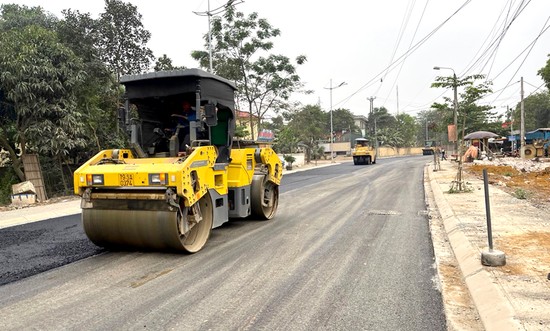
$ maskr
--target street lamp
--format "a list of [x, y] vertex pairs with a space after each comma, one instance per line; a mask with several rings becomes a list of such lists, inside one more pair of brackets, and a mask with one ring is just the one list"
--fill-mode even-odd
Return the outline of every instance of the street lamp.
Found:
[[332, 99], [332, 90], [342, 86], [346, 84], [345, 82], [342, 82], [338, 85], [334, 87], [332, 85], [332, 79], [330, 79], [330, 88], [325, 88], [330, 90], [330, 140], [330, 149], [331, 163], [334, 163], [333, 152], [333, 118]]
[[211, 31], [211, 16], [223, 13], [230, 7], [244, 2], [243, 0], [229, 0], [223, 5], [210, 11], [210, 0], [208, 0], [208, 10], [204, 12], [192, 12], [197, 15], [202, 16], [208, 16], [208, 43], [209, 65], [209, 72], [211, 73], [213, 72], [212, 65], [212, 54]]
[[437, 70], [445, 69], [452, 70], [453, 72], [453, 80], [454, 100], [453, 105], [454, 111], [453, 111], [455, 134], [455, 153], [459, 158], [458, 147], [458, 134], [457, 117], [458, 109], [457, 88], [457, 77], [455, 72], [453, 68], [447, 67], [442, 67], [436, 66], [432, 69]]

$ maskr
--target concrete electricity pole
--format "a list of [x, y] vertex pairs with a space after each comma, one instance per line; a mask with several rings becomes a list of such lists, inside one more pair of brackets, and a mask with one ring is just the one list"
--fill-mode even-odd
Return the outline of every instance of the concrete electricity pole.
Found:
[[332, 84], [332, 79], [330, 79], [330, 88], [326, 88], [330, 90], [330, 141], [330, 151], [331, 163], [334, 163], [333, 148], [333, 139], [334, 141], [333, 134], [333, 111], [332, 106], [333, 108], [332, 101], [332, 90], [342, 86], [346, 84], [345, 82], [341, 82], [338, 86], [333, 87]]
[[521, 95], [520, 109], [520, 156], [523, 160], [525, 157], [525, 134], [524, 103], [524, 91], [523, 78], [522, 76], [520, 82], [521, 82], [520, 97]]
[[435, 70], [448, 69], [453, 71], [453, 85], [452, 83], [454, 95], [453, 106], [453, 119], [455, 131], [455, 142], [454, 146], [457, 157], [460, 157], [458, 149], [458, 128], [457, 124], [458, 108], [458, 100], [457, 91], [458, 83], [456, 74], [453, 68], [447, 67], [441, 67], [437, 66], [433, 68]]
[[213, 72], [212, 63], [212, 52], [211, 31], [211, 17], [214, 15], [220, 14], [226, 11], [230, 7], [242, 3], [243, 1], [234, 2], [236, 0], [229, 0], [223, 5], [219, 7], [212, 10], [210, 8], [210, 0], [208, 0], [207, 6], [207, 11], [203, 12], [192, 12], [195, 14], [201, 16], [208, 16], [208, 44], [209, 66], [209, 72], [211, 73]]
[[376, 97], [371, 97], [366, 99], [370, 101], [370, 116], [373, 118], [374, 122], [374, 129], [373, 136], [375, 144], [375, 148], [377, 152], [378, 148], [377, 139], [376, 137], [377, 129], [377, 124], [376, 117], [373, 112], [374, 111], [373, 102]]

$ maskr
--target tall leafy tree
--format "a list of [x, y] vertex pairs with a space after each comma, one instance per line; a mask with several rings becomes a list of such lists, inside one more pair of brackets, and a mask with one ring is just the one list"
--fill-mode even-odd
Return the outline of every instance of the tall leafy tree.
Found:
[[395, 127], [396, 123], [396, 119], [391, 115], [385, 107], [375, 107], [372, 112], [368, 114], [367, 131], [367, 136], [373, 137], [375, 130], [375, 126], [377, 132], [381, 130], [386, 128]]
[[24, 5], [10, 4], [5, 4], [0, 6], [1, 15], [0, 24], [0, 30], [5, 31], [13, 29], [20, 29], [32, 25], [40, 26], [46, 29], [52, 29], [56, 26], [58, 19], [53, 15], [44, 11], [41, 7], [29, 7]]
[[476, 85], [473, 84], [465, 86], [464, 92], [460, 94], [459, 110], [459, 120], [461, 123], [462, 136], [463, 134], [481, 130], [494, 130], [498, 125], [495, 120], [500, 120], [496, 117], [496, 113], [493, 106], [487, 105], [478, 105], [477, 102], [492, 91], [490, 82], [483, 82]]
[[379, 144], [392, 147], [401, 147], [404, 142], [403, 138], [400, 134], [396, 127], [384, 127], [378, 130], [377, 129], [376, 137]]
[[[339, 132], [353, 130], [355, 129], [355, 123], [353, 115], [348, 109], [339, 108], [337, 109], [333, 109], [332, 113], [333, 121], [333, 130]], [[330, 132], [330, 123], [328, 123], [327, 132]], [[329, 116], [330, 118], [330, 113]]]
[[295, 128], [289, 126], [285, 126], [284, 128], [279, 131], [276, 137], [274, 144], [274, 149], [279, 153], [289, 154], [296, 151], [300, 142], [299, 133], [295, 131]]
[[60, 157], [67, 154], [72, 148], [84, 145], [82, 137], [82, 121], [76, 107], [76, 88], [85, 78], [82, 63], [71, 50], [60, 43], [55, 32], [36, 25], [29, 25], [0, 31], [0, 88], [3, 93], [3, 102], [11, 115], [2, 119], [3, 123], [0, 129], [0, 143], [10, 154], [15, 172], [21, 180], [25, 179], [15, 148], [17, 146], [22, 154], [33, 151]]
[[[490, 87], [490, 82], [482, 82], [475, 85], [477, 80], [485, 79], [485, 75], [472, 75], [460, 78], [438, 76], [435, 81], [431, 86], [437, 88], [457, 88], [462, 87], [463, 91], [458, 96], [458, 102], [457, 121], [458, 127], [462, 134], [480, 130], [486, 130], [490, 129], [490, 123], [495, 114], [492, 106], [485, 105], [481, 106], [476, 103], [484, 96], [492, 91]], [[444, 115], [448, 124], [453, 122], [453, 114], [454, 110], [453, 101], [449, 98], [445, 98], [443, 103], [434, 103], [432, 107]]]
[[150, 32], [144, 28], [141, 20], [142, 16], [137, 10], [137, 6], [118, 0], [105, 0], [105, 12], [100, 14], [98, 25], [100, 37], [98, 44], [102, 61], [110, 68], [118, 81], [122, 75], [129, 74], [137, 74], [148, 70], [154, 59], [153, 53], [146, 45], [151, 36]]
[[329, 115], [321, 110], [320, 106], [316, 105], [307, 105], [290, 115], [291, 119], [288, 125], [295, 138], [297, 138], [298, 143], [306, 148], [306, 161], [311, 162], [311, 154], [318, 146], [320, 140], [321, 140], [327, 137], [326, 124], [329, 119]]
[[396, 129], [397, 135], [401, 138], [402, 142], [399, 146], [398, 144], [397, 147], [411, 147], [416, 146], [416, 137], [418, 129], [417, 128], [414, 117], [407, 114], [402, 113], [395, 116], [396, 120]]
[[[543, 91], [529, 96], [524, 99], [524, 113], [525, 127], [528, 132], [540, 128], [545, 128], [550, 127], [550, 93], [547, 91]], [[519, 102], [518, 104], [513, 112], [513, 120], [517, 130], [519, 127], [521, 111]]]
[[60, 40], [72, 50], [83, 62], [87, 74], [84, 82], [78, 86], [78, 107], [83, 117], [87, 137], [91, 138], [87, 142], [85, 155], [90, 153], [94, 154], [105, 147], [120, 147], [124, 134], [117, 130], [117, 112], [122, 92], [110, 69], [101, 61], [100, 50], [97, 46], [101, 36], [99, 28], [99, 21], [92, 19], [89, 13], [82, 13], [70, 10], [64, 10], [62, 20], [57, 24], [56, 29]]
[[549, 58], [546, 63], [544, 67], [543, 67], [537, 72], [540, 77], [545, 81], [547, 89], [549, 89], [550, 91], [550, 55], [549, 53]]
[[426, 140], [435, 140], [443, 144], [448, 143], [447, 125], [452, 122], [452, 114], [449, 118], [448, 111], [449, 113], [448, 105], [444, 105], [446, 107], [442, 110], [434, 108], [419, 112], [416, 117], [416, 146], [424, 146]]
[[[274, 27], [266, 20], [253, 13], [247, 16], [229, 6], [222, 17], [213, 18], [211, 33], [212, 37], [212, 58], [214, 73], [236, 82], [239, 91], [237, 97], [247, 107], [250, 114], [250, 123], [257, 117], [259, 129], [266, 113], [271, 110], [276, 112], [280, 109], [284, 109], [291, 94], [302, 87], [300, 78], [296, 71], [296, 65], [304, 64], [306, 57], [302, 55], [298, 56], [294, 62], [284, 55], [269, 53], [273, 47], [272, 39], [280, 35], [280, 30]], [[209, 58], [207, 51], [193, 51], [191, 55], [204, 68], [208, 67]], [[253, 138], [255, 133], [251, 132]]]
[[154, 71], [177, 70], [175, 69], [185, 69], [184, 65], [180, 67], [172, 65], [172, 60], [165, 54], [164, 54], [156, 60], [154, 68]]

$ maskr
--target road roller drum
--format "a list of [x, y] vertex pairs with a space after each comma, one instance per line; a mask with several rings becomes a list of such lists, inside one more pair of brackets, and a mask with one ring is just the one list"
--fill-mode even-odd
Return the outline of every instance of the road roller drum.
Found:
[[[99, 246], [115, 248], [120, 247], [132, 247], [149, 249], [185, 251], [193, 253], [201, 249], [208, 239], [212, 226], [212, 211], [208, 194], [199, 201], [200, 215], [200, 220], [197, 224], [195, 215], [188, 213], [188, 208], [181, 210], [168, 210], [168, 205], [164, 204], [164, 211], [159, 208], [151, 208], [151, 210], [139, 209], [133, 209], [137, 201], [133, 200], [120, 200], [114, 201], [121, 207], [117, 209], [103, 209], [100, 202], [95, 202], [100, 207], [83, 209], [82, 214], [83, 226], [86, 234], [93, 243]], [[151, 206], [150, 201], [144, 201], [142, 205]], [[164, 202], [156, 202], [160, 205]]]

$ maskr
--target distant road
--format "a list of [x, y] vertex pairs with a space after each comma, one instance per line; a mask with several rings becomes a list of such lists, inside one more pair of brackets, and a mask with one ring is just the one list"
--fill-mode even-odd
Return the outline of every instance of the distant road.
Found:
[[250, 220], [233, 221], [215, 230], [205, 248], [197, 254], [187, 255], [151, 252], [103, 252], [86, 241], [77, 216], [53, 220], [11, 228], [10, 242], [4, 242], [5, 232], [0, 232], [0, 248], [2, 252], [2, 267], [14, 265], [9, 257], [17, 250], [17, 235], [25, 240], [23, 252], [16, 257], [30, 266], [45, 265], [55, 260], [79, 259], [68, 256], [70, 252], [92, 257], [62, 266], [0, 287], [0, 322], [5, 330], [36, 329], [56, 330], [65, 329], [244, 330], [446, 330], [441, 296], [433, 281], [436, 272], [423, 192], [423, 166], [432, 159], [420, 157], [379, 159], [375, 165], [355, 166], [350, 162], [286, 175], [283, 179], [278, 213], [275, 219], [266, 222]]

